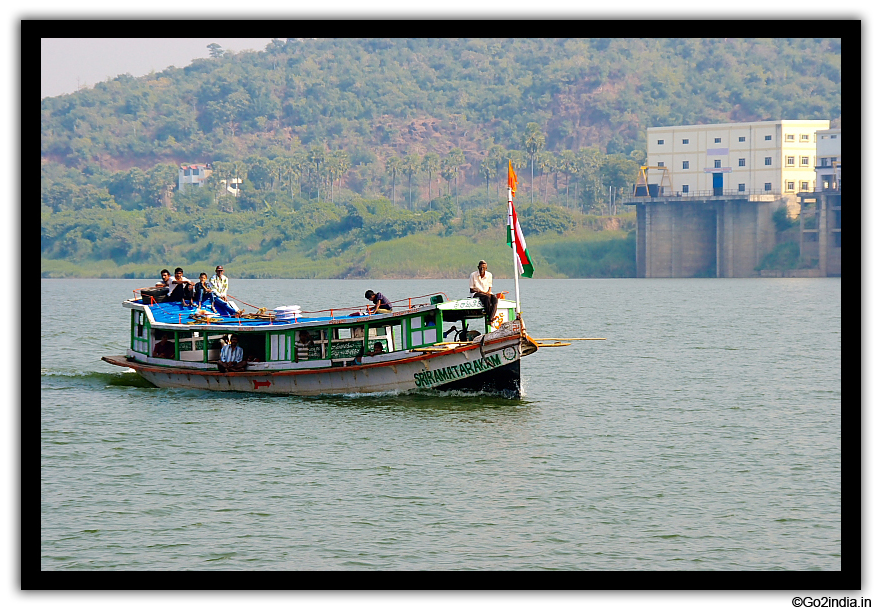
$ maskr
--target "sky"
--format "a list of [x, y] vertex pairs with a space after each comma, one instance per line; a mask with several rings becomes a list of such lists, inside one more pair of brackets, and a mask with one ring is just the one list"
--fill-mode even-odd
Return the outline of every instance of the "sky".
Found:
[[78, 87], [90, 87], [109, 78], [128, 73], [135, 77], [143, 76], [153, 71], [159, 72], [170, 66], [182, 68], [190, 64], [193, 59], [210, 57], [207, 45], [217, 43], [225, 50], [237, 52], [249, 49], [263, 51], [272, 38], [41, 38], [41, 99], [75, 92]]
[[[214, 42], [229, 50], [263, 49], [270, 38], [112, 39], [56, 39], [41, 41], [41, 98], [74, 92], [78, 86], [89, 86], [124, 73], [140, 76], [172, 66], [183, 67], [198, 57], [208, 57], [207, 45]], [[205, 597], [172, 597], [159, 599], [149, 595], [136, 598], [122, 594], [69, 599], [37, 595], [23, 596], [20, 591], [20, 553], [25, 534], [18, 540], [20, 509], [21, 423], [18, 407], [22, 405], [20, 368], [19, 350], [0, 349], [0, 370], [5, 396], [3, 491], [7, 492], [2, 510], [3, 537], [10, 541], [0, 559], [0, 573], [6, 576], [0, 597], [10, 607], [57, 607], [58, 602], [92, 608], [117, 607], [121, 601], [129, 607], [145, 607], [160, 601], [173, 608], [203, 604]], [[878, 196], [866, 189], [863, 200], [856, 202], [854, 247], [862, 249], [848, 258], [861, 260], [861, 270], [850, 277], [848, 286], [860, 286], [863, 278], [867, 287], [853, 300], [842, 300], [860, 311], [859, 327], [846, 333], [861, 342], [861, 378], [857, 384], [859, 395], [846, 391], [850, 408], [862, 403], [863, 484], [879, 480], [880, 454], [870, 437], [880, 433], [878, 409], [878, 382], [870, 382], [879, 371], [878, 345], [878, 325], [873, 314], [879, 310], [878, 282], [873, 279], [878, 266], [880, 240], [865, 240], [862, 246], [859, 232], [868, 236], [879, 229]], [[855, 157], [866, 167], [873, 168], [869, 144], [858, 145], [865, 131], [867, 140], [880, 140], [879, 127], [870, 108], [879, 109], [879, 67], [880, 33], [878, 3], [842, 0], [834, 4], [811, 0], [774, 5], [775, 14], [769, 14], [769, 3], [758, 0], [740, 0], [736, 17], [785, 18], [798, 8], [800, 19], [820, 15], [863, 19], [861, 48], [846, 44], [846, 55], [861, 55], [862, 63], [845, 58], [843, 74], [848, 64], [861, 72], [851, 72], [861, 80], [861, 99], [844, 101], [844, 106], [853, 110], [853, 120], [846, 120], [843, 129], [851, 131]], [[21, 163], [21, 93], [23, 86], [20, 20], [39, 16], [87, 18], [97, 12], [99, 19], [111, 14], [123, 19], [149, 13], [142, 2], [136, 8], [110, 2], [87, 1], [72, 13], [68, 3], [36, 1], [6, 7], [6, 43], [3, 47], [10, 81], [3, 95], [7, 132], [20, 136], [8, 138], [1, 162], [19, 173], [24, 173]], [[552, 597], [555, 607], [568, 609], [649, 607], [656, 608], [773, 608], [781, 610], [791, 607], [791, 596], [813, 592], [777, 592], [727, 595], [696, 592], [677, 594], [570, 594]], [[455, 605], [467, 607], [496, 608], [528, 608], [548, 604], [550, 600], [529, 595], [504, 598], [499, 596], [478, 598], [479, 604], [469, 603], [473, 598], [438, 595], [428, 598], [412, 594], [381, 598], [354, 599], [314, 596], [274, 596], [262, 599], [266, 607], [344, 608], [354, 606], [394, 610], [417, 606], [432, 609]], [[838, 597], [870, 597], [878, 608], [882, 603], [878, 577], [869, 578], [879, 567], [879, 502], [878, 483], [870, 496], [870, 487], [860, 488], [867, 494], [863, 500], [863, 590], [827, 592]], [[354, 15], [353, 11], [374, 10], [375, 17], [411, 15], [415, 18], [440, 10], [431, 5], [389, 0], [365, 9], [363, 3], [327, 1], [318, 6], [289, 8], [296, 3], [280, 3], [288, 19], [295, 17], [293, 9], [308, 17], [341, 18]], [[21, 219], [21, 206], [28, 192], [9, 180], [2, 221], [3, 253], [12, 264], [12, 278], [20, 270], [22, 278], [40, 275], [35, 263], [23, 266]], [[722, 11], [703, 2], [676, 2], [661, 9], [656, 1], [634, 0], [625, 8], [594, 9], [609, 18], [649, 18], [663, 10], [674, 10], [669, 16], [676, 18], [678, 13], [694, 19], [701, 10], [706, 18]], [[552, 6], [559, 10], [547, 16], [575, 15], [573, 7], [589, 4], [546, 1], [541, 3], [493, 2], [483, 5], [485, 15], [491, 3], [508, 10], [508, 15], [533, 15]], [[0, 286], [0, 331], [11, 327], [11, 313], [23, 308], [15, 281]], [[448, 18], [471, 16], [476, 2], [455, 0], [445, 3]], [[192, 6], [160, 0], [149, 3], [165, 17], [181, 10], [193, 11]], [[225, 608], [239, 607], [244, 600], [241, 596], [220, 596], [212, 607]], [[276, 9], [272, 2], [264, 3], [244, 18], [270, 18]], [[859, 493], [857, 481], [846, 487], [847, 476], [843, 474], [843, 504]], [[800, 28], [787, 34], [811, 31], [811, 35], [823, 35], [822, 30]], [[20, 330], [14, 330], [12, 345], [21, 343]], [[27, 533], [28, 543], [35, 543], [35, 532]], [[215, 16], [232, 13], [230, 8], [222, 8]], [[609, 10], [628, 10], [618, 15], [608, 14]], [[76, 291], [76, 281], [71, 281], [72, 294]], [[243, 11], [240, 3], [232, 11]], [[845, 439], [844, 446], [856, 439]], [[427, 30], [426, 35], [438, 35]]]

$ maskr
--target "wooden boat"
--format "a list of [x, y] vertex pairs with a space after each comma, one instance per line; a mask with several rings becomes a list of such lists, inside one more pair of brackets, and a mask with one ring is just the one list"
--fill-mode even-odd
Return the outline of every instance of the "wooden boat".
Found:
[[[496, 316], [488, 323], [478, 298], [448, 300], [442, 293], [407, 299], [408, 303], [392, 313], [368, 315], [353, 309], [301, 312], [295, 307], [246, 314], [218, 300], [216, 313], [192, 310], [174, 302], [159, 303], [145, 295], [124, 301], [121, 306], [130, 311], [130, 343], [125, 355], [102, 357], [109, 364], [131, 368], [155, 386], [211, 390], [300, 395], [400, 392], [416, 390], [459, 390], [515, 397], [521, 396], [521, 359], [539, 348], [525, 332], [523, 321], [514, 301], [500, 299]], [[245, 371], [221, 373], [216, 367], [222, 345], [235, 333], [248, 363]], [[163, 333], [174, 346], [174, 358], [153, 358], [155, 346]], [[370, 355], [378, 342], [383, 352]]]

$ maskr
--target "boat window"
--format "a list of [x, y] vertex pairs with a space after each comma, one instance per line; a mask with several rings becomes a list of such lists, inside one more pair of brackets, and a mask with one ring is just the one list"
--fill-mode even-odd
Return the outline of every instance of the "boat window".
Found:
[[[299, 362], [309, 360], [320, 360], [323, 356], [323, 347], [324, 343], [322, 337], [326, 331], [302, 329], [298, 329], [295, 333], [295, 337], [293, 347], [295, 351], [292, 355], [295, 362]], [[311, 346], [300, 342], [300, 335], [304, 332], [308, 334], [313, 343]]]
[[292, 337], [290, 332], [285, 332], [281, 333], [268, 333], [269, 347], [269, 360], [274, 361], [288, 361], [293, 360], [292, 347]]
[[369, 351], [373, 349], [375, 342], [380, 341], [385, 352], [401, 350], [401, 329], [400, 324], [392, 325], [387, 322], [385, 323], [370, 325], [368, 331], [368, 339], [366, 349]]
[[266, 361], [266, 333], [236, 333], [238, 338], [238, 346], [243, 349], [243, 356], [245, 360], [256, 361]]
[[414, 316], [409, 318], [410, 331], [409, 336], [411, 348], [432, 345], [440, 341], [434, 314], [429, 316]]
[[133, 311], [133, 324], [131, 342], [131, 349], [140, 353], [149, 354], [149, 327], [146, 323], [146, 315], [140, 311]]

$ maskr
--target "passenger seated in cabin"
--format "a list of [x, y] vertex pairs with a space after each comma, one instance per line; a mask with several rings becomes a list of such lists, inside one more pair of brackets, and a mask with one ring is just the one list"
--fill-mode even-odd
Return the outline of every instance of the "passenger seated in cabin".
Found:
[[192, 306], [193, 296], [193, 289], [194, 283], [183, 276], [183, 269], [179, 267], [175, 269], [174, 277], [169, 280], [169, 293], [168, 300], [176, 301], [180, 299], [183, 306]]
[[295, 343], [295, 362], [308, 360], [309, 356], [309, 348], [314, 346], [314, 342], [308, 330], [301, 330]]
[[385, 353], [383, 347], [382, 343], [378, 341], [379, 342], [375, 342], [372, 350], [366, 353], [367, 356], [374, 356], [379, 355]]
[[211, 309], [214, 313], [218, 313], [215, 307], [215, 296], [213, 291], [207, 280], [207, 274], [203, 272], [199, 277], [199, 281], [195, 284], [194, 289], [195, 305], [201, 308], [204, 299], [210, 298], [211, 305]]
[[220, 360], [216, 363], [220, 372], [225, 373], [245, 370], [247, 365], [244, 359], [243, 349], [238, 346], [238, 336], [234, 334], [230, 336], [230, 343], [224, 346], [220, 352]]
[[168, 341], [168, 336], [164, 333], [158, 333], [160, 340], [155, 346], [153, 352], [153, 357], [158, 358], [173, 359], [175, 354], [175, 347], [173, 343]]
[[495, 318], [498, 302], [498, 297], [492, 291], [492, 274], [487, 271], [487, 262], [481, 259], [478, 264], [478, 271], [472, 272], [469, 279], [469, 288], [474, 297], [480, 300], [484, 309], [488, 324]]
[[388, 299], [381, 293], [375, 293], [368, 289], [365, 293], [365, 298], [371, 301], [373, 304], [366, 307], [369, 314], [384, 313], [391, 313], [392, 309], [392, 306]]

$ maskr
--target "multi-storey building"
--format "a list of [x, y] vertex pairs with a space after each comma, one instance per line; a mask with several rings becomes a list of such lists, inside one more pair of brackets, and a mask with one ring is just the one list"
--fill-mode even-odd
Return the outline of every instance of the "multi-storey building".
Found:
[[829, 129], [817, 131], [817, 151], [815, 190], [839, 190], [841, 181], [841, 129]]
[[816, 132], [829, 129], [830, 120], [781, 120], [757, 122], [647, 128], [647, 167], [662, 166], [666, 168], [674, 194], [691, 195], [721, 195], [725, 193], [769, 193], [795, 197], [797, 192], [814, 189], [816, 182]]
[[182, 190], [186, 184], [194, 184], [200, 187], [204, 186], [212, 171], [210, 164], [182, 164], [179, 169], [178, 189]]

